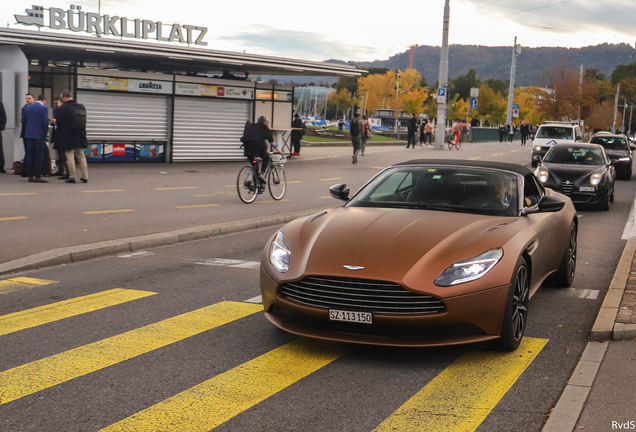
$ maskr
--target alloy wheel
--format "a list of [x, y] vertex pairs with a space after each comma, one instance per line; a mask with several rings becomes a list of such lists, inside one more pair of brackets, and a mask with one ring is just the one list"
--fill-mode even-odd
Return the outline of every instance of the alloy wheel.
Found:
[[513, 337], [515, 341], [520, 341], [525, 331], [528, 310], [527, 305], [529, 292], [528, 275], [526, 266], [520, 266], [515, 279], [515, 284], [513, 300], [512, 329]]
[[571, 231], [570, 238], [568, 248], [568, 276], [573, 280], [575, 271], [576, 265], [577, 243], [576, 232], [574, 229]]

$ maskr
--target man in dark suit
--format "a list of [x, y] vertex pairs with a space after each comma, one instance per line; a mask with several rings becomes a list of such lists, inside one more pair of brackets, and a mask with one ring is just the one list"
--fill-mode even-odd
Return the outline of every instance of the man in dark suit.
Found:
[[[65, 151], [66, 161], [66, 166], [69, 177], [65, 183], [76, 183], [75, 174], [75, 158], [78, 159], [82, 176], [79, 180], [86, 184], [88, 180], [88, 170], [84, 150], [87, 146], [87, 142], [85, 125], [86, 119], [86, 111], [83, 105], [73, 100], [73, 97], [70, 91], [66, 90], [61, 94], [63, 104], [56, 109], [54, 123], [56, 125], [55, 140], [59, 150]], [[83, 113], [83, 122], [78, 119], [79, 113]]]
[[5, 109], [3, 104], [0, 100], [0, 173], [6, 173], [5, 168], [4, 170], [5, 165], [5, 161], [3, 148], [2, 131], [5, 130], [7, 118]]
[[27, 146], [27, 170], [29, 178], [29, 182], [44, 183], [48, 183], [48, 181], [41, 178], [42, 174], [42, 167], [46, 148], [46, 138], [48, 134], [49, 120], [45, 97], [40, 94], [36, 103], [29, 105], [23, 109], [21, 121], [25, 129], [24, 136]]

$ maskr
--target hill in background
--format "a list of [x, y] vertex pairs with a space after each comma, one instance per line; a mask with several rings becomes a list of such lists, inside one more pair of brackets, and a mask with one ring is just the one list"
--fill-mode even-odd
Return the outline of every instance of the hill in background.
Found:
[[[582, 64], [585, 69], [595, 69], [609, 77], [617, 65], [628, 64], [636, 61], [636, 49], [627, 44], [603, 44], [599, 45], [577, 48], [543, 47], [537, 48], [522, 48], [522, 52], [517, 61], [516, 85], [522, 87], [544, 84], [545, 72], [560, 63], [563, 58], [569, 59], [572, 66], [578, 69]], [[509, 81], [512, 47], [492, 47], [473, 45], [451, 45], [449, 49], [449, 78], [454, 79], [461, 75], [465, 75], [470, 69], [475, 69], [479, 80], [493, 78]], [[414, 49], [414, 66], [432, 87], [438, 80], [441, 48], [433, 46], [420, 46]], [[383, 67], [393, 70], [407, 68], [409, 63], [409, 50], [393, 56], [386, 60], [378, 60], [371, 62], [347, 62], [347, 64], [365, 67]], [[291, 82], [306, 84], [311, 82], [332, 84], [338, 80], [332, 77], [262, 76], [264, 80], [275, 79], [282, 83]], [[346, 63], [338, 60], [328, 60], [328, 62]]]

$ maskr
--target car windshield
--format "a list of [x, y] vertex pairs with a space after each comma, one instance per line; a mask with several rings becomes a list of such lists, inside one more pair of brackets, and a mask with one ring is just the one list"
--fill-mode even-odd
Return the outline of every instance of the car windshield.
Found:
[[545, 156], [542, 162], [551, 163], [566, 164], [589, 165], [604, 165], [606, 162], [603, 154], [601, 150], [597, 148], [585, 148], [579, 147], [559, 146], [551, 149]]
[[615, 137], [593, 136], [589, 143], [599, 144], [607, 150], [628, 150], [627, 143], [624, 138]]
[[556, 139], [573, 140], [573, 134], [574, 136], [573, 128], [569, 127], [543, 126], [541, 126], [537, 134], [536, 138]]
[[347, 205], [353, 207], [371, 207], [431, 210], [504, 216], [518, 216], [517, 177], [513, 174], [495, 170], [467, 167], [431, 166], [403, 166], [387, 170], [378, 176], [356, 195]]

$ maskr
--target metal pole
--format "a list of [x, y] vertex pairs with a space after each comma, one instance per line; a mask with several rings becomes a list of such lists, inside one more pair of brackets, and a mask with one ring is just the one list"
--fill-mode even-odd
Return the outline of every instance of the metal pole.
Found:
[[398, 129], [398, 122], [400, 110], [399, 109], [399, 96], [398, 98], [399, 92], [399, 78], [400, 74], [399, 73], [399, 68], [396, 73], [397, 77], [396, 92], [396, 100], [395, 121], [395, 131], [397, 135]]
[[446, 119], [448, 95], [448, 77], [449, 37], [450, 9], [450, 0], [445, 0], [443, 27], [442, 44], [439, 74], [439, 87], [446, 89], [446, 99], [442, 104], [438, 104], [438, 117], [436, 134], [435, 139], [435, 150], [442, 149], [444, 144]]
[[580, 73], [579, 92], [579, 121], [578, 123], [580, 127], [581, 121], [581, 116], [582, 108], [581, 110], [582, 99], [582, 95], [583, 75], [583, 71], [584, 73], [583, 65], [581, 65], [580, 68]]
[[632, 133], [631, 124], [632, 126], [632, 121], [633, 111], [634, 105], [632, 104], [630, 108], [630, 114], [629, 129], [629, 133], [630, 137]]
[[512, 112], [514, 100], [514, 92], [516, 69], [517, 43], [517, 38], [516, 36], [513, 48], [511, 68], [510, 79], [509, 95], [508, 102], [507, 123], [511, 125], [512, 119]]
[[618, 106], [619, 96], [620, 86], [620, 82], [617, 87], [617, 92], [615, 98], [615, 105], [614, 118], [612, 126], [612, 133], [615, 133], [616, 129], [617, 118]]
[[626, 113], [627, 101], [628, 100], [624, 99], [624, 103], [623, 108], [624, 108], [623, 112], [622, 121], [621, 132], [624, 133], [626, 129], [625, 126], [625, 117]]

